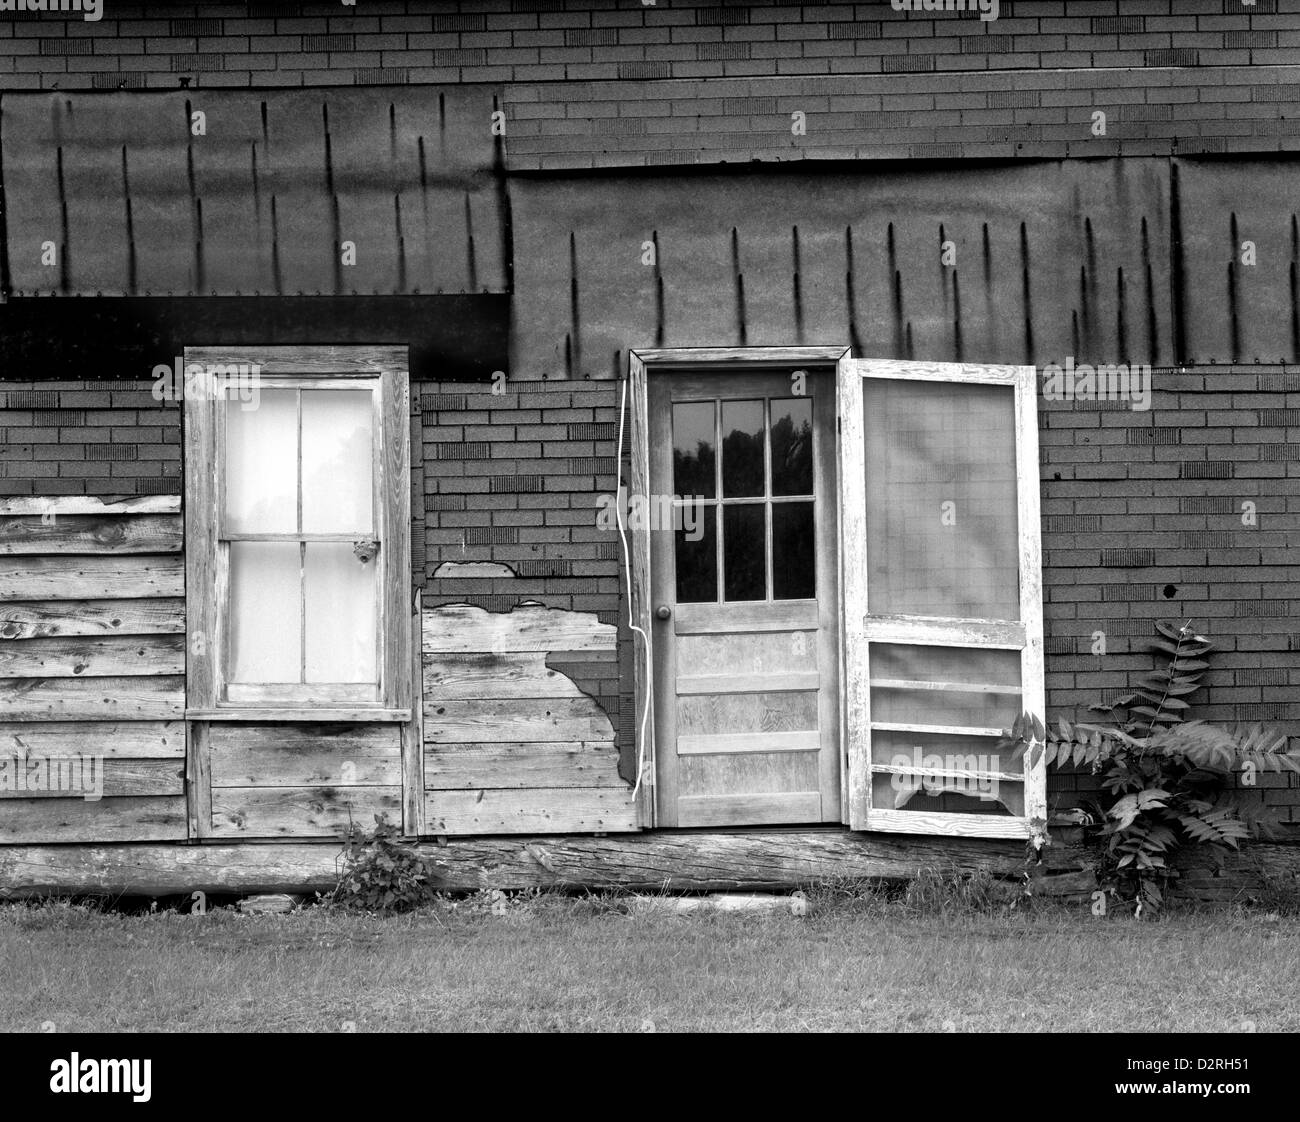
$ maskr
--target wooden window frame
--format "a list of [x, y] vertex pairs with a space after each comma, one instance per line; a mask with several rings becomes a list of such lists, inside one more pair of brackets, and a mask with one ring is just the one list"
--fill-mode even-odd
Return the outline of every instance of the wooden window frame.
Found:
[[[1045, 765], [1042, 759], [1024, 768], [1024, 816], [1013, 816], [894, 810], [871, 807], [872, 773], [868, 645], [872, 642], [925, 642], [948, 646], [1021, 651], [1021, 709], [1040, 715], [1045, 709], [1036, 370], [1031, 366], [991, 366], [850, 359], [839, 364], [841, 591], [844, 616], [842, 685], [847, 768], [848, 823], [851, 829], [979, 837], [1032, 837], [1044, 828], [1046, 813]], [[1019, 563], [1020, 623], [972, 619], [945, 619], [906, 615], [877, 615], [867, 628], [867, 556], [865, 460], [862, 385], [866, 378], [1010, 386], [1014, 393]]]
[[[849, 352], [845, 346], [804, 346], [790, 347], [647, 349], [629, 351], [630, 425], [630, 459], [629, 504], [635, 495], [646, 501], [650, 491], [649, 404], [649, 374], [704, 367], [709, 374], [729, 372], [748, 373], [789, 366], [814, 366], [831, 369]], [[634, 747], [643, 774], [637, 797], [638, 823], [645, 829], [657, 825], [653, 695], [653, 659], [649, 644], [653, 631], [651, 591], [651, 541], [649, 533], [628, 533], [631, 575], [631, 622], [644, 638], [633, 632], [633, 643], [639, 648], [634, 656]]]
[[[208, 346], [184, 348], [183, 359], [187, 375], [184, 412], [187, 657], [187, 718], [192, 720], [289, 721], [410, 721], [412, 712], [410, 577], [410, 445], [408, 356], [405, 346]], [[332, 384], [341, 379], [365, 379], [378, 384], [375, 444], [375, 493], [374, 526], [380, 541], [381, 586], [377, 616], [379, 699], [373, 703], [323, 694], [320, 698], [253, 701], [225, 700], [222, 662], [228, 583], [219, 543], [222, 406], [213, 366], [256, 366], [262, 377], [291, 384]], [[187, 374], [194, 365], [203, 367], [202, 376], [191, 380]]]

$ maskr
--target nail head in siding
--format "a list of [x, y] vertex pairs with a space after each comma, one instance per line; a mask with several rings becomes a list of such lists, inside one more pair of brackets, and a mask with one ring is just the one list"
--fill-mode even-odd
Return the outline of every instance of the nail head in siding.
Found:
[[436, 67], [470, 66], [486, 66], [486, 48], [447, 48], [434, 50], [434, 62]]
[[355, 68], [354, 73], [354, 82], [358, 85], [378, 85], [409, 84], [409, 70], [405, 68]]
[[517, 527], [494, 526], [496, 527], [466, 527], [465, 532], [465, 545], [514, 545], [519, 543], [519, 531]]
[[1233, 477], [1234, 464], [1230, 461], [1180, 462], [1180, 478], [1187, 479], [1228, 479]]
[[224, 56], [211, 54], [199, 55], [183, 55], [177, 54], [169, 56], [170, 70], [174, 73], [220, 72], [224, 70]]
[[1199, 65], [1199, 52], [1193, 48], [1160, 48], [1144, 50], [1144, 65], [1148, 67], [1187, 67]]
[[860, 22], [832, 22], [827, 25], [828, 38], [834, 40], [879, 39], [882, 34], [882, 24], [878, 21], [862, 21]]
[[1046, 533], [1098, 533], [1101, 529], [1101, 519], [1099, 515], [1049, 515], [1044, 520]]
[[491, 454], [491, 446], [489, 442], [440, 442], [426, 446], [426, 457], [435, 460], [488, 460]]
[[697, 60], [702, 61], [728, 61], [747, 60], [751, 58], [752, 50], [752, 43], [698, 43], [697, 48]]
[[624, 80], [648, 80], [670, 77], [671, 70], [670, 65], [667, 61], [637, 61], [620, 63], [617, 69], [618, 78]]
[[695, 22], [699, 26], [739, 25], [751, 23], [751, 13], [747, 7], [721, 7], [696, 9]]
[[1155, 588], [1150, 585], [1120, 584], [1108, 584], [1102, 586], [1102, 602], [1127, 602], [1150, 601], [1155, 599]]
[[1300, 426], [1300, 408], [1285, 408], [1281, 409], [1265, 409], [1259, 411], [1259, 424], [1264, 427], [1289, 427]]
[[933, 72], [935, 68], [935, 57], [931, 55], [891, 55], [882, 57], [882, 72], [887, 73], [920, 72]]
[[1262, 444], [1261, 449], [1261, 457], [1264, 462], [1287, 462], [1300, 460], [1300, 444]]
[[219, 18], [177, 18], [169, 21], [169, 34], [173, 37], [217, 36], [223, 34], [223, 21]]
[[425, 512], [448, 511], [466, 511], [466, 496], [459, 494], [433, 494], [425, 496], [424, 503]]
[[85, 446], [87, 460], [94, 461], [133, 461], [138, 459], [138, 447], [134, 445], [120, 444], [89, 444]]
[[42, 56], [72, 56], [89, 55], [93, 53], [93, 42], [88, 38], [76, 39], [41, 39], [38, 53]]
[[437, 32], [483, 32], [486, 28], [486, 16], [482, 14], [446, 14], [432, 16], [432, 31]]
[[1111, 548], [1101, 550], [1101, 566], [1109, 568], [1142, 567], [1150, 567], [1156, 565], [1154, 548]]
[[489, 493], [495, 494], [518, 493], [540, 493], [544, 491], [544, 477], [540, 475], [514, 475], [510, 476], [494, 476], [489, 478]]
[[1126, 430], [1126, 444], [1132, 446], [1173, 445], [1180, 443], [1180, 429], [1171, 426], [1159, 427], [1130, 428]]
[[617, 32], [615, 28], [598, 28], [592, 29], [581, 28], [564, 30], [564, 42], [566, 47], [605, 46], [617, 46]]
[[447, 411], [463, 411], [467, 409], [467, 395], [453, 394], [423, 394], [420, 398], [420, 408], [422, 412]]
[[1281, 618], [1289, 616], [1290, 601], [1279, 599], [1277, 600], [1234, 600], [1234, 616], [1240, 618]]
[[1238, 512], [1237, 500], [1232, 496], [1186, 496], [1179, 499], [1179, 514], [1233, 514]]

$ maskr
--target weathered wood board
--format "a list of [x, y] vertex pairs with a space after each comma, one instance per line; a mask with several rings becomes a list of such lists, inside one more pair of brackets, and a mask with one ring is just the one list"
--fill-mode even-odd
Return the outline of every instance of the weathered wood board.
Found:
[[214, 787], [212, 793], [212, 838], [242, 837], [257, 838], [342, 836], [354, 825], [362, 829], [373, 829], [376, 815], [386, 815], [390, 822], [401, 823], [401, 787], [397, 786], [308, 787]]
[[87, 843], [186, 839], [188, 832], [185, 787], [184, 669], [185, 658], [181, 504], [177, 496], [153, 496], [110, 501], [89, 497], [0, 499], [0, 840], [12, 843], [38, 842]]
[[614, 657], [616, 629], [587, 614], [528, 604], [498, 615], [465, 604], [424, 610], [422, 627], [425, 830], [448, 835], [632, 831], [639, 827], [630, 787], [619, 774], [613, 726], [605, 710], [568, 677], [547, 664], [547, 658], [561, 653], [591, 659]]
[[400, 786], [400, 733], [397, 725], [298, 725], [288, 724], [250, 725], [213, 722], [210, 733], [212, 783], [214, 788], [285, 787]]

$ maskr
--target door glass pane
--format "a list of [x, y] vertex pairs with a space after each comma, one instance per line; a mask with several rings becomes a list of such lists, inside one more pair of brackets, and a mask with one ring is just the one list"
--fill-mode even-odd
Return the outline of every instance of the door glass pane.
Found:
[[351, 542], [311, 542], [306, 545], [304, 572], [306, 615], [306, 682], [356, 683], [377, 681], [377, 576], [381, 562], [376, 557], [364, 563], [357, 557]]
[[302, 413], [303, 531], [308, 533], [371, 532], [373, 523], [373, 393], [367, 390], [302, 390]]
[[816, 596], [814, 541], [814, 502], [786, 502], [772, 504], [772, 562], [774, 599], [808, 599]]
[[229, 681], [241, 683], [295, 683], [300, 681], [301, 643], [300, 546], [293, 542], [232, 542], [229, 546]]
[[723, 438], [722, 475], [724, 497], [758, 496], [765, 494], [763, 400], [749, 401], [723, 401], [722, 406], [722, 430]]
[[864, 382], [864, 404], [868, 612], [1019, 620], [1019, 557], [1013, 392], [1011, 387], [867, 378]]
[[294, 533], [297, 529], [297, 391], [291, 389], [261, 388], [256, 407], [248, 410], [238, 398], [225, 402], [225, 530], [236, 533]]
[[691, 515], [694, 520], [692, 527], [688, 530], [685, 516], [674, 532], [676, 587], [676, 597], [679, 602], [717, 602], [716, 523], [717, 505], [693, 506]]
[[772, 400], [770, 404], [771, 416], [772, 495], [809, 495], [813, 494], [812, 423], [812, 401], [808, 397]]
[[723, 506], [723, 552], [725, 601], [749, 601], [766, 599], [765, 544], [765, 506], [761, 503]]
[[684, 497], [692, 496], [715, 497], [715, 406], [713, 401], [703, 402], [678, 403], [673, 405], [673, 440], [674, 486], [676, 495]]

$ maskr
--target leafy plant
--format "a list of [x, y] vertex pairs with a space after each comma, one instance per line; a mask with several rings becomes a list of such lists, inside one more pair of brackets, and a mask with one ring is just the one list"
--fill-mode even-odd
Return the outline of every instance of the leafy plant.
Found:
[[1102, 776], [1101, 787], [1113, 800], [1095, 809], [1104, 844], [1103, 879], [1116, 879], [1122, 892], [1136, 900], [1139, 908], [1159, 909], [1170, 881], [1177, 876], [1170, 859], [1181, 847], [1200, 845], [1220, 855], [1259, 833], [1259, 827], [1240, 802], [1232, 785], [1233, 772], [1300, 771], [1300, 759], [1286, 750], [1286, 736], [1259, 725], [1239, 725], [1229, 729], [1187, 718], [1191, 697], [1200, 688], [1212, 643], [1192, 630], [1190, 622], [1180, 627], [1157, 621], [1158, 637], [1150, 647], [1165, 663], [1143, 678], [1134, 690], [1111, 703], [1088, 707], [1110, 718], [1111, 724], [1075, 723], [1060, 718], [1055, 729], [1046, 728], [1040, 718], [1025, 712], [1004, 735], [1000, 747], [1035, 764], [1042, 758], [1049, 767], [1086, 766]]
[[402, 841], [400, 828], [388, 821], [386, 815], [375, 815], [375, 828], [367, 832], [353, 825], [344, 839], [343, 867], [338, 883], [326, 898], [327, 902], [342, 907], [381, 912], [405, 911], [433, 901], [436, 895], [435, 884], [440, 868], [437, 863], [421, 854], [414, 844]]

